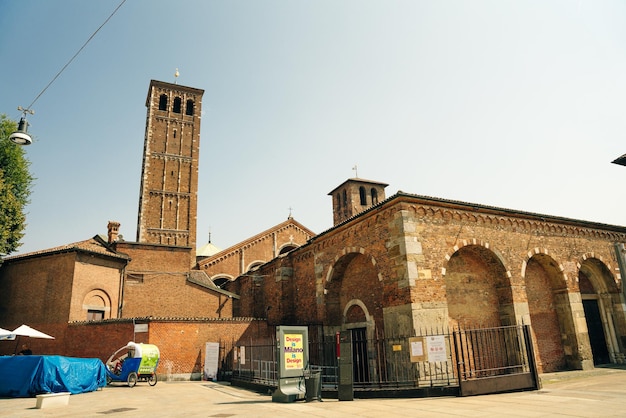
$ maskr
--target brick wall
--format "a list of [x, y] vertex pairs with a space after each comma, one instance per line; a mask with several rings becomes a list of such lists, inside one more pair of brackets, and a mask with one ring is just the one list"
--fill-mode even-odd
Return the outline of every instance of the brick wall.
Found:
[[127, 268], [124, 286], [124, 304], [122, 312], [122, 317], [204, 317], [209, 318], [228, 317], [232, 316], [232, 300], [228, 297], [188, 281], [190, 253], [184, 248], [149, 245], [122, 242], [117, 244], [117, 250], [131, 256], [131, 262]]
[[118, 349], [124, 346], [130, 341], [154, 344], [159, 348], [162, 357], [157, 371], [160, 379], [199, 379], [204, 367], [206, 342], [220, 342], [220, 359], [233, 354], [231, 348], [240, 341], [248, 344], [250, 340], [265, 339], [273, 336], [273, 328], [269, 328], [265, 322], [244, 318], [232, 318], [220, 320], [164, 320], [136, 319], [136, 323], [148, 323], [148, 332], [134, 333], [134, 324], [132, 319], [49, 325], [45, 330], [55, 336], [55, 340], [27, 339], [22, 338], [18, 341], [0, 341], [0, 355], [13, 354], [17, 344], [27, 341], [35, 354], [42, 355], [58, 355], [83, 358], [99, 358], [104, 362]]

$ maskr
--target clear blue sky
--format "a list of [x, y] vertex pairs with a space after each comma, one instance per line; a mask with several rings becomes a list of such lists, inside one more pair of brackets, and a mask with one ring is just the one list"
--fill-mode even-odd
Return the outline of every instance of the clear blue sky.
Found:
[[[36, 181], [27, 215], [28, 226], [19, 253], [40, 250], [105, 234], [108, 220], [118, 220], [125, 239], [135, 241], [147, 91], [151, 79], [173, 82], [176, 67], [180, 70], [179, 84], [204, 89], [199, 187], [198, 246], [207, 242], [210, 228], [213, 243], [223, 249], [285, 220], [291, 206], [294, 218], [317, 233], [332, 227], [331, 198], [326, 194], [357, 171], [359, 177], [389, 183], [387, 195], [404, 192], [617, 225], [626, 225], [626, 168], [609, 163], [626, 152], [626, 1], [506, 1], [286, 0], [282, 1], [128, 0], [33, 106], [37, 114], [28, 118], [36, 142], [26, 149]], [[0, 0], [0, 112], [19, 120], [18, 105], [28, 106], [122, 0]]]

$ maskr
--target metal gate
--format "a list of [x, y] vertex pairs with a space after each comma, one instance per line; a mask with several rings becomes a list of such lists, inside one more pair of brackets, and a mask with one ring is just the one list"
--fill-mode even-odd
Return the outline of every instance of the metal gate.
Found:
[[460, 396], [466, 396], [520, 390], [539, 389], [539, 380], [533, 351], [529, 325], [504, 326], [503, 327], [465, 330], [457, 330], [453, 332], [453, 337], [459, 381]]

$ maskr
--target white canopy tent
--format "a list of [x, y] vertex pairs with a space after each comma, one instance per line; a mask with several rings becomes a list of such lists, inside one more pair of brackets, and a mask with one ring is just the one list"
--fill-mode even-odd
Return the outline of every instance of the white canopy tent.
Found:
[[22, 325], [11, 332], [11, 333], [20, 336], [25, 336], [35, 338], [54, 339], [54, 337], [37, 330], [26, 325]]

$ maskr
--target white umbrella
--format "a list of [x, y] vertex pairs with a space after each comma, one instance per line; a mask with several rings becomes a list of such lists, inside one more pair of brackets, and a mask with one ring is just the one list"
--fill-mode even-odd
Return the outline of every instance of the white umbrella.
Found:
[[51, 339], [55, 338], [42, 332], [32, 328], [26, 325], [21, 325], [21, 326], [12, 331], [11, 330], [11, 334], [22, 336], [26, 336], [36, 338]]

